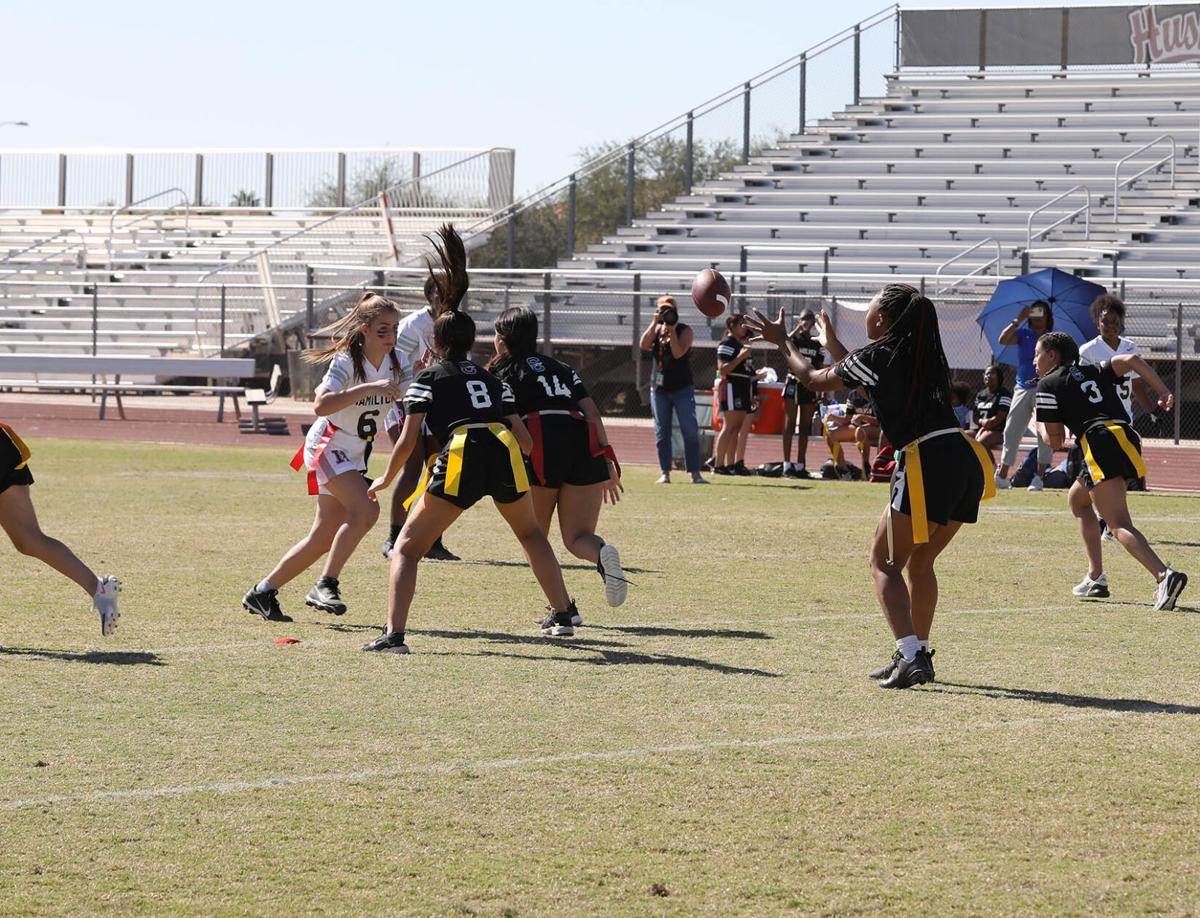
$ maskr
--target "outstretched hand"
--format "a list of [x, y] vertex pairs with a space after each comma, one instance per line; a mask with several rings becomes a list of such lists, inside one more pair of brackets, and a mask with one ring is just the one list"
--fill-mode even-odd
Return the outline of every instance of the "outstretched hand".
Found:
[[754, 312], [755, 317], [746, 317], [743, 322], [756, 336], [776, 346], [782, 345], [788, 339], [785, 322], [785, 310], [781, 307], [776, 321], [772, 322], [765, 314], [756, 308]]
[[1159, 407], [1168, 412], [1172, 411], [1174, 404], [1174, 395], [1169, 391], [1159, 398], [1157, 403]]
[[832, 319], [827, 311], [822, 310], [818, 316], [816, 325], [817, 331], [815, 337], [817, 341], [823, 347], [827, 347], [830, 339], [833, 335], [832, 326]]
[[370, 500], [378, 502], [378, 492], [386, 489], [390, 482], [383, 475], [374, 479], [369, 486], [367, 495]]

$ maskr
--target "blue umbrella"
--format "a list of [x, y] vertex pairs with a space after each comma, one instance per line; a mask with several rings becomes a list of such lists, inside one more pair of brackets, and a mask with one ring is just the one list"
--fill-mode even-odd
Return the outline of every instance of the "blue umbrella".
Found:
[[1091, 304], [1097, 296], [1107, 292], [1104, 287], [1054, 268], [1050, 268], [1001, 282], [976, 320], [988, 342], [996, 360], [1016, 367], [1019, 363], [1017, 345], [1004, 346], [999, 343], [1000, 334], [1024, 308], [1039, 300], [1047, 302], [1052, 309], [1054, 330], [1067, 332], [1080, 345], [1098, 335], [1091, 313]]

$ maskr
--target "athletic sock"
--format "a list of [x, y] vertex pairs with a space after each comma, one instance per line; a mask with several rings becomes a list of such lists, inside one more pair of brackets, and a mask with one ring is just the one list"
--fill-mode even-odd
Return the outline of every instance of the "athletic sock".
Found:
[[929, 646], [930, 644], [929, 640], [919, 640], [920, 649], [927, 651], [929, 650]]
[[920, 649], [921, 649], [920, 642], [914, 634], [897, 640], [896, 645], [906, 662], [912, 662]]
[[396, 541], [403, 527], [402, 525], [392, 524], [390, 530], [388, 541], [394, 544]]
[[255, 588], [255, 592], [265, 592], [277, 589], [270, 583], [270, 581], [264, 578]]

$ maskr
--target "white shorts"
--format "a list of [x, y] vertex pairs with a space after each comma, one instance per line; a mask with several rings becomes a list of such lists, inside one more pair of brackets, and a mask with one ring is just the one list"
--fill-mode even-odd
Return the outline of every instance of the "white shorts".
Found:
[[[311, 427], [306, 438], [303, 453], [304, 465], [309, 471], [309, 492], [330, 495], [326, 485], [331, 479], [348, 472], [358, 472], [365, 475], [367, 467], [367, 451], [371, 443], [343, 430], [333, 430], [330, 425], [318, 423]], [[313, 491], [314, 480], [316, 487]]]

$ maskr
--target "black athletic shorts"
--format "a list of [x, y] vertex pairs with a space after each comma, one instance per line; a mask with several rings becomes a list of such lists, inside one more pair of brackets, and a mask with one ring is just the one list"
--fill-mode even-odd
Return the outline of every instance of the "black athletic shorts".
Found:
[[816, 394], [802, 385], [793, 377], [789, 375], [785, 382], [782, 397], [786, 400], [793, 401], [800, 405], [817, 405], [819, 400]]
[[[926, 518], [930, 523], [945, 524], [951, 521], [975, 524], [984, 490], [983, 470], [977, 454], [964, 435], [953, 432], [926, 440], [919, 447]], [[894, 510], [912, 516], [907, 450], [899, 450], [891, 482], [891, 505]]]
[[751, 410], [753, 391], [752, 381], [749, 377], [729, 375], [720, 385], [719, 392], [719, 408], [722, 412], [727, 411], [747, 411]]
[[[508, 448], [489, 430], [482, 428], [467, 430], [456, 487], [447, 479], [452, 463], [451, 451], [454, 445], [454, 438], [443, 448], [436, 461], [427, 486], [427, 492], [452, 503], [464, 510], [468, 509], [485, 496], [491, 496], [498, 504], [517, 502], [528, 490], [528, 466], [524, 457], [519, 454], [520, 469], [515, 468]], [[447, 489], [454, 488], [454, 494]]]
[[13, 486], [34, 484], [34, 479], [27, 465], [27, 450], [23, 453], [22, 448], [23, 444], [17, 435], [4, 425], [0, 425], [0, 494]]
[[[588, 422], [568, 415], [551, 415], [541, 414], [537, 424], [526, 423], [534, 437], [533, 450], [528, 460], [531, 468], [530, 484], [556, 489], [564, 485], [585, 486], [601, 483], [609, 479], [607, 460], [603, 455], [593, 456], [593, 439]], [[534, 432], [540, 425], [540, 436]]]
[[1090, 427], [1080, 439], [1079, 444], [1083, 454], [1083, 466], [1078, 478], [1089, 490], [1102, 481], [1117, 478], [1124, 478], [1128, 482], [1134, 482], [1146, 475], [1146, 468], [1141, 455], [1141, 438], [1128, 423], [1116, 421], [1108, 421]]

